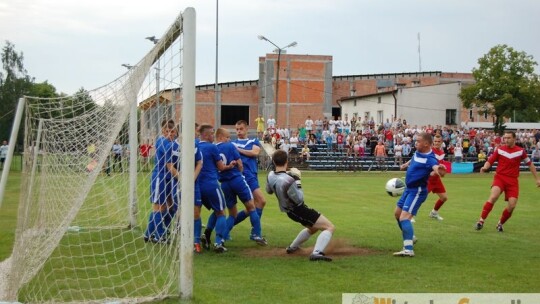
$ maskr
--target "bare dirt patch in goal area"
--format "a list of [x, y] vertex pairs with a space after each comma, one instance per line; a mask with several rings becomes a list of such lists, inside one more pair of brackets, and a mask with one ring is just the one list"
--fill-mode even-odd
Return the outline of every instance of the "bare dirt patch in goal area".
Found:
[[[325, 255], [336, 259], [353, 256], [363, 256], [377, 254], [381, 252], [379, 251], [371, 249], [352, 246], [345, 239], [332, 239], [325, 251]], [[242, 255], [253, 257], [285, 257], [287, 258], [308, 257], [313, 250], [313, 246], [300, 248], [299, 250], [291, 254], [286, 253], [285, 247], [275, 247], [269, 246], [267, 247], [259, 247], [249, 248], [242, 251]]]

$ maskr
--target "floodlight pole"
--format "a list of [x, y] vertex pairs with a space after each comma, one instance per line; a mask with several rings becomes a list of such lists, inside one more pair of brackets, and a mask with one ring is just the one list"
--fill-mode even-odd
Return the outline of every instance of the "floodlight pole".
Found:
[[279, 84], [280, 64], [281, 54], [286, 48], [293, 47], [297, 45], [297, 42], [295, 41], [289, 44], [284, 47], [280, 47], [264, 36], [260, 35], [258, 37], [259, 40], [265, 40], [277, 48], [273, 51], [276, 52], [277, 50], [278, 55], [277, 64], [276, 77], [275, 75], [276, 82], [275, 86], [274, 111], [274, 118], [276, 122], [276, 126], [279, 125], [278, 122], [278, 110]]

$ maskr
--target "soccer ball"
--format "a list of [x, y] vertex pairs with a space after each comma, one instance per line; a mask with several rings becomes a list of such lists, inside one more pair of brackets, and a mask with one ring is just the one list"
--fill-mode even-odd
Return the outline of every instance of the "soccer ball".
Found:
[[389, 180], [388, 180], [385, 186], [386, 191], [390, 196], [395, 197], [399, 196], [404, 192], [405, 188], [405, 183], [399, 178], [393, 178]]

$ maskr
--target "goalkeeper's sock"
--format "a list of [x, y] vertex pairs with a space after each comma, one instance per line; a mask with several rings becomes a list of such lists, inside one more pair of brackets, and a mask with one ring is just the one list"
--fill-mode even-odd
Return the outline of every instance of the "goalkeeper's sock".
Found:
[[243, 210], [239, 212], [238, 213], [235, 219], [234, 225], [236, 225], [242, 222], [243, 221], [247, 218], [247, 212], [244, 210]]
[[329, 230], [325, 230], [321, 232], [317, 238], [314, 248], [314, 253], [318, 253], [323, 252], [329, 243], [332, 237], [332, 232], [328, 231]]
[[253, 210], [249, 212], [250, 220], [252, 227], [252, 235], [261, 236], [261, 227], [260, 218], [256, 210]]
[[290, 246], [292, 248], [297, 248], [301, 246], [304, 242], [308, 240], [311, 236], [309, 229], [306, 228], [300, 231], [300, 232]]
[[200, 244], [200, 239], [202, 227], [202, 222], [201, 218], [197, 218], [199, 219], [194, 219], [194, 243]]

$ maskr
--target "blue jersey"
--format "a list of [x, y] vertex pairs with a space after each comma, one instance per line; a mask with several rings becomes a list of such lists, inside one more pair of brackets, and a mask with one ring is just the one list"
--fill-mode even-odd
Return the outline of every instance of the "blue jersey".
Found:
[[[257, 178], [258, 166], [257, 157], [249, 157], [240, 153], [240, 157], [242, 161], [244, 167], [243, 174], [247, 178], [253, 177]], [[245, 150], [252, 150], [254, 146], [261, 146], [259, 141], [256, 137], [255, 139], [236, 139], [233, 143], [236, 147]]]
[[166, 163], [173, 163], [173, 148], [172, 142], [168, 139], [162, 136], [160, 136], [156, 141], [155, 146], [156, 150], [155, 157], [155, 166], [152, 173], [153, 178], [167, 179], [171, 179], [172, 175], [166, 167]]
[[[240, 159], [240, 154], [234, 145], [230, 142], [223, 142], [215, 144], [217, 147], [224, 165], [229, 165], [232, 161], [236, 161]], [[242, 174], [236, 165], [233, 168], [219, 172], [219, 179], [221, 182], [231, 180], [236, 177], [242, 176]]]
[[438, 165], [438, 161], [436, 158], [434, 153], [431, 150], [427, 153], [421, 153], [416, 151], [412, 158], [409, 166], [407, 170], [406, 175], [405, 181], [407, 188], [426, 187], [430, 174], [433, 170], [433, 166]]
[[221, 160], [217, 146], [211, 143], [204, 141], [200, 141], [198, 147], [202, 155], [203, 165], [200, 173], [198, 177], [199, 183], [203, 184], [207, 182], [213, 182], [217, 183], [218, 179], [218, 171], [216, 163]]

